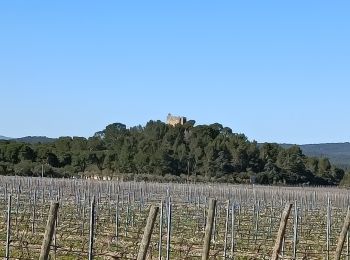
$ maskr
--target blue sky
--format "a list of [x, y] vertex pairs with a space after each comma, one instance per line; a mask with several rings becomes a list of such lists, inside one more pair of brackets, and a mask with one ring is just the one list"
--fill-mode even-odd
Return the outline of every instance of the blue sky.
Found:
[[350, 90], [350, 1], [153, 1], [12, 1], [0, 1], [0, 109], [1, 113], [0, 135], [15, 137], [30, 135], [44, 135], [52, 137], [67, 135], [90, 136], [110, 123], [121, 122], [131, 126], [145, 123], [151, 119], [164, 120], [168, 112], [194, 119], [199, 124], [218, 122], [230, 127], [236, 132], [245, 133], [250, 140], [295, 143], [343, 142], [350, 140], [349, 102]]

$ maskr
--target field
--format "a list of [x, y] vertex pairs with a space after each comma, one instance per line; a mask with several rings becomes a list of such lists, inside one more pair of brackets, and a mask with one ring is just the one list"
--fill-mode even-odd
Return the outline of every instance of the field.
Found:
[[[161, 211], [158, 215], [149, 250], [148, 259], [173, 259], [201, 259], [206, 216], [209, 198], [217, 198], [217, 205], [210, 254], [210, 259], [223, 259], [225, 254], [227, 259], [270, 259], [283, 209], [288, 202], [294, 203], [288, 222], [281, 255], [286, 259], [332, 259], [338, 238], [349, 204], [349, 193], [346, 189], [301, 187], [274, 187], [250, 185], [153, 183], [64, 179], [9, 177], [1, 176], [0, 181], [0, 257], [4, 259], [6, 248], [6, 231], [9, 224], [10, 235], [9, 259], [38, 259], [51, 201], [56, 199], [60, 203], [56, 229], [50, 255], [52, 259], [87, 259], [89, 250], [90, 219], [92, 200], [96, 201], [95, 206], [93, 255], [95, 259], [136, 259], [137, 254], [151, 204], [160, 205]], [[348, 259], [350, 247], [348, 238], [343, 249], [343, 259]], [[7, 220], [9, 196], [12, 198], [10, 218], [10, 224]]]

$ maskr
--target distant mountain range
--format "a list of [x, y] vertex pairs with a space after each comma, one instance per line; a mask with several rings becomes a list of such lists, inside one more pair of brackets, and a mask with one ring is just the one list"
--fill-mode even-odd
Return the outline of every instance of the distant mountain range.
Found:
[[44, 136], [29, 136], [18, 138], [13, 138], [2, 136], [0, 134], [0, 140], [8, 140], [27, 143], [33, 144], [38, 143], [48, 143], [53, 142], [57, 139], [53, 138], [51, 138]]
[[[346, 169], [350, 169], [350, 145], [349, 141], [344, 143], [331, 143], [315, 144], [311, 144], [299, 145], [305, 155], [309, 156], [318, 157], [327, 157], [334, 164], [338, 166]], [[292, 144], [280, 144], [282, 147], [287, 148], [292, 146]]]
[[57, 139], [55, 138], [51, 138], [44, 136], [27, 136], [22, 138], [10, 139], [13, 140], [20, 142], [35, 144], [36, 143], [48, 143], [53, 142]]
[[5, 136], [4, 136], [0, 135], [0, 140], [8, 140], [13, 139]]

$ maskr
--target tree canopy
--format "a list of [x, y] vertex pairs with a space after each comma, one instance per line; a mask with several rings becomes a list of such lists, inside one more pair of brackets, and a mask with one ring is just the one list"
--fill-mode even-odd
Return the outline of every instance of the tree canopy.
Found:
[[61, 137], [50, 143], [24, 143], [8, 140], [0, 141], [0, 174], [9, 175], [23, 175], [40, 176], [43, 164], [45, 176], [61, 177], [98, 175], [103, 176], [131, 176], [136, 179], [148, 178], [174, 180], [219, 181], [235, 183], [288, 184], [298, 184], [305, 183], [327, 185], [337, 185], [344, 176], [344, 171], [334, 166], [326, 158], [306, 157], [298, 146], [293, 146], [285, 149], [277, 144], [271, 143], [259, 144], [255, 141], [251, 141], [243, 134], [235, 133], [229, 128], [217, 123], [208, 125], [196, 125], [192, 119], [183, 125], [170, 126], [160, 121], [150, 121], [144, 126], [138, 126], [127, 128], [123, 123], [113, 123], [89, 138], [79, 137]]

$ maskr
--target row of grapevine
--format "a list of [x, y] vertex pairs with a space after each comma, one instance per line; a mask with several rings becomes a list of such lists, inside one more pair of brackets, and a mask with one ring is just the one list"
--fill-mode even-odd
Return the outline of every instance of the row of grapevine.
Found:
[[[148, 259], [200, 259], [202, 254], [208, 213], [209, 198], [215, 198], [217, 202], [211, 236], [210, 259], [270, 259], [283, 209], [288, 202], [293, 204], [282, 245], [281, 256], [285, 259], [331, 259], [335, 251], [339, 234], [347, 212], [350, 197], [348, 190], [330, 187], [277, 187], [249, 185], [211, 184], [185, 184], [106, 181], [71, 179], [56, 179], [1, 176], [0, 182], [0, 257], [8, 259], [38, 259], [45, 230], [51, 201], [58, 201], [60, 205], [53, 237], [51, 252], [52, 259], [117, 259], [136, 259], [151, 204], [159, 207], [159, 212], [153, 231], [148, 250]], [[343, 258], [349, 259], [350, 242], [348, 235], [342, 253]]]

